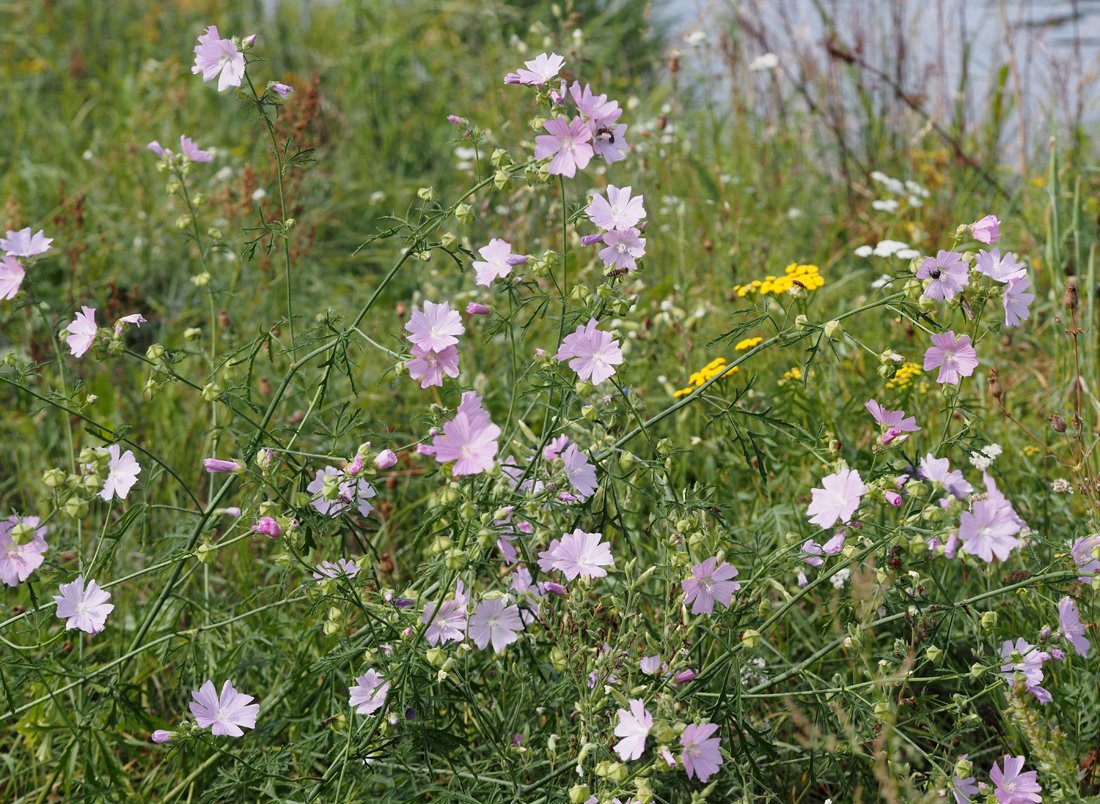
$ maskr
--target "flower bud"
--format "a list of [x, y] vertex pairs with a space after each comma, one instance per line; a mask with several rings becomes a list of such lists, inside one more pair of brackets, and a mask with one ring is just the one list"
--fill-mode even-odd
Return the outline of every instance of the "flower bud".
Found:
[[936, 646], [931, 646], [926, 649], [925, 654], [928, 661], [935, 663], [937, 663], [943, 655], [943, 650]]
[[448, 232], [443, 234], [441, 237], [441, 246], [448, 251], [453, 249], [457, 243], [457, 237], [453, 234]]
[[997, 612], [993, 611], [987, 611], [982, 613], [980, 620], [980, 624], [983, 629], [988, 630], [993, 628], [997, 624], [998, 616]]
[[216, 559], [218, 550], [214, 545], [207, 543], [200, 544], [195, 552], [195, 557], [202, 563], [208, 565], [212, 565]]
[[498, 169], [494, 174], [493, 183], [497, 190], [504, 190], [511, 182], [511, 176], [506, 170]]
[[64, 482], [65, 478], [65, 474], [61, 469], [53, 468], [46, 471], [42, 477], [42, 481], [48, 488], [53, 489], [59, 488]]
[[221, 386], [215, 382], [210, 382], [202, 390], [201, 394], [204, 401], [213, 402], [217, 400], [222, 392]]
[[797, 331], [805, 331], [809, 326], [807, 315], [800, 314], [796, 317], [794, 326]]
[[164, 346], [158, 343], [154, 343], [147, 348], [146, 357], [151, 361], [157, 361], [161, 359], [165, 353], [165, 349]]
[[434, 192], [432, 186], [425, 186], [427, 187], [422, 187], [417, 190], [417, 194], [418, 198], [426, 202], [430, 202], [433, 198]]
[[472, 207], [467, 204], [463, 203], [456, 205], [454, 213], [456, 218], [461, 222], [467, 224], [471, 222], [474, 217]]
[[841, 322], [835, 319], [826, 323], [823, 328], [825, 334], [829, 339], [834, 340], [838, 339], [843, 333], [843, 328]]
[[747, 648], [754, 648], [759, 644], [760, 632], [754, 629], [746, 629], [742, 635], [742, 642], [744, 642]]

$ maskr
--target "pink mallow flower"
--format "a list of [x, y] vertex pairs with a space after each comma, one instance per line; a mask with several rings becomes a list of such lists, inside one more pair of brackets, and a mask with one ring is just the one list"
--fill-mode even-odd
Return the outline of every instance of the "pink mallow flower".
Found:
[[469, 622], [469, 634], [479, 649], [485, 649], [491, 641], [495, 653], [500, 654], [510, 644], [518, 640], [518, 632], [523, 631], [524, 627], [517, 605], [508, 605], [506, 599], [484, 599], [479, 602]]
[[357, 714], [366, 715], [372, 715], [384, 706], [390, 685], [388, 681], [384, 681], [382, 677], [373, 669], [368, 669], [366, 673], [356, 678], [356, 685], [349, 687], [349, 705], [354, 708]]
[[426, 604], [420, 619], [422, 623], [426, 624], [425, 639], [432, 646], [452, 641], [461, 642], [465, 637], [467, 625], [467, 598], [462, 581], [457, 581], [454, 597], [438, 605], [431, 603]]
[[542, 53], [532, 60], [525, 62], [525, 67], [520, 69], [513, 73], [508, 73], [505, 77], [505, 84], [520, 84], [538, 86], [546, 83], [558, 75], [566, 60], [561, 55], [554, 53]]
[[53, 596], [56, 607], [56, 617], [66, 620], [66, 630], [77, 628], [87, 633], [94, 635], [104, 630], [106, 619], [115, 606], [106, 602], [112, 597], [110, 593], [100, 588], [95, 580], [89, 580], [86, 587], [83, 577], [79, 577], [72, 582], [60, 585], [59, 590], [61, 594]]
[[342, 558], [334, 562], [328, 561], [323, 561], [315, 566], [316, 571], [312, 573], [312, 577], [318, 581], [331, 580], [335, 580], [340, 578], [353, 579], [359, 574], [360, 568], [352, 561], [348, 559]]
[[961, 500], [966, 498], [973, 491], [973, 487], [963, 476], [961, 470], [950, 470], [950, 464], [947, 458], [937, 458], [930, 453], [920, 460], [919, 471], [920, 476], [927, 480], [940, 483], [944, 490]]
[[434, 386], [442, 386], [444, 373], [447, 377], [455, 378], [459, 377], [459, 354], [456, 346], [450, 345], [437, 352], [430, 349], [424, 349], [415, 345], [410, 348], [413, 358], [405, 364], [411, 379], [418, 380], [422, 389]]
[[591, 319], [586, 325], [578, 327], [575, 331], [564, 338], [555, 356], [559, 362], [569, 361], [569, 365], [576, 373], [581, 380], [589, 381], [594, 385], [599, 385], [615, 374], [614, 366], [622, 364], [623, 360], [620, 344], [608, 333], [599, 330], [596, 319]]
[[212, 161], [212, 155], [207, 151], [201, 149], [188, 137], [181, 135], [180, 140], [180, 144], [181, 150], [185, 157], [192, 162], [199, 163], [206, 163]]
[[528, 256], [512, 254], [512, 245], [503, 239], [493, 238], [487, 245], [479, 249], [479, 254], [483, 258], [472, 263], [476, 273], [476, 284], [483, 286], [490, 286], [494, 280], [508, 276], [514, 266], [523, 264], [528, 261]]
[[[39, 527], [39, 517], [24, 517], [12, 516], [0, 523], [0, 581], [13, 588], [26, 580], [44, 561], [43, 555], [48, 549], [48, 545], [44, 538], [46, 527]], [[22, 544], [16, 544], [11, 536], [12, 529], [20, 524], [33, 528], [32, 539]]]
[[710, 723], [689, 724], [680, 735], [680, 743], [683, 748], [680, 758], [688, 778], [697, 778], [704, 783], [717, 772], [724, 761], [720, 751], [720, 738], [712, 736], [718, 731], [718, 725]]
[[126, 499], [130, 490], [137, 481], [137, 477], [142, 470], [132, 451], [128, 450], [123, 454], [119, 445], [115, 444], [106, 448], [109, 456], [108, 467], [108, 474], [99, 495], [104, 501], [109, 501], [113, 498]]
[[886, 409], [875, 400], [872, 399], [865, 403], [865, 407], [875, 420], [885, 428], [895, 430], [899, 433], [917, 432], [922, 429], [916, 423], [915, 417], [906, 417], [904, 410], [891, 411]]
[[619, 188], [614, 185], [608, 185], [606, 198], [598, 193], [593, 196], [585, 211], [591, 222], [604, 231], [621, 230], [625, 231], [635, 227], [646, 217], [643, 196], [631, 196], [631, 186]]
[[1059, 633], [1071, 644], [1078, 655], [1084, 658], [1088, 656], [1091, 648], [1091, 644], [1085, 635], [1086, 629], [1081, 620], [1078, 609], [1072, 598], [1065, 596], [1058, 603], [1059, 619]]
[[9, 254], [4, 256], [0, 263], [0, 300], [12, 300], [18, 292], [25, 277], [25, 270], [17, 258]]
[[574, 177], [578, 169], [584, 169], [595, 155], [591, 141], [594, 134], [580, 117], [575, 117], [570, 123], [565, 117], [557, 116], [545, 122], [543, 127], [548, 133], [536, 137], [535, 159], [540, 160], [552, 157], [547, 169], [550, 175], [560, 175], [570, 178]]
[[960, 517], [959, 534], [963, 547], [970, 553], [990, 564], [995, 558], [1003, 562], [1019, 544], [1018, 534], [1021, 527], [1011, 506], [1005, 501], [988, 498], [974, 502], [971, 510], [963, 512]]
[[1029, 307], [1036, 297], [1030, 292], [1031, 284], [1027, 276], [1019, 276], [1011, 279], [1007, 282], [1003, 296], [1002, 302], [1005, 313], [1005, 325], [1009, 327], [1016, 327], [1029, 318]]
[[969, 267], [958, 253], [940, 250], [935, 258], [927, 257], [923, 260], [916, 273], [917, 278], [931, 280], [925, 289], [923, 297], [936, 300], [951, 300], [968, 284]]
[[589, 579], [606, 576], [607, 572], [604, 567], [615, 567], [609, 544], [603, 541], [600, 534], [586, 532], [576, 528], [572, 533], [565, 534], [557, 545], [552, 542], [550, 548], [551, 557], [550, 568], [562, 571], [570, 582], [578, 577]]
[[4, 238], [0, 238], [0, 250], [7, 255], [15, 257], [32, 257], [44, 253], [49, 250], [53, 239], [45, 237], [43, 229], [33, 233], [30, 226], [17, 231], [7, 230]]
[[637, 270], [637, 260], [645, 256], [646, 238], [641, 237], [641, 232], [635, 228], [624, 229], [604, 233], [602, 240], [606, 246], [597, 253], [607, 268], [612, 269], [616, 268], [630, 271]]
[[681, 584], [685, 597], [684, 604], [692, 604], [691, 614], [713, 614], [715, 600], [728, 608], [734, 593], [740, 589], [741, 584], [733, 580], [739, 574], [737, 569], [726, 562], [717, 566], [717, 557], [712, 557], [692, 567], [692, 576], [683, 580]]
[[443, 425], [443, 433], [434, 437], [432, 446], [438, 463], [454, 463], [453, 474], [457, 476], [483, 473], [492, 468], [498, 449], [497, 439], [501, 433], [500, 428], [491, 422], [488, 413], [482, 408], [480, 396], [474, 392], [464, 392], [454, 418]]
[[197, 690], [191, 692], [193, 700], [188, 707], [200, 728], [210, 728], [213, 735], [239, 737], [243, 735], [243, 728], [254, 729], [260, 705], [251, 703], [254, 697], [236, 691], [231, 680], [226, 679], [219, 695], [212, 681], [208, 680]]
[[588, 456], [577, 448], [575, 444], [570, 444], [561, 455], [562, 462], [564, 471], [569, 482], [577, 493], [579, 499], [583, 501], [588, 498], [596, 491], [597, 483], [595, 468], [589, 461]]
[[[1017, 675], [1022, 676], [1023, 683], [1029, 689], [1039, 686], [1043, 680], [1043, 664], [1051, 658], [1048, 652], [1039, 650], [1022, 638], [1018, 638], [1014, 643], [1008, 639], [1001, 645], [1000, 656], [1005, 663], [1000, 668], [1001, 674], [1010, 685], [1017, 682]], [[1018, 655], [1019, 661], [1015, 660], [1014, 654]]]
[[956, 337], [954, 331], [949, 331], [939, 334], [933, 334], [931, 338], [933, 345], [925, 351], [923, 367], [925, 371], [935, 368], [940, 368], [936, 381], [941, 384], [958, 385], [960, 376], [967, 377], [972, 375], [978, 364], [977, 354], [968, 335]]
[[646, 710], [643, 699], [633, 699], [629, 701], [630, 710], [617, 709], [618, 722], [614, 730], [614, 735], [623, 739], [614, 745], [614, 750], [619, 756], [622, 761], [636, 760], [644, 753], [646, 740], [653, 725], [653, 715]]
[[1071, 554], [1077, 570], [1080, 574], [1078, 580], [1084, 583], [1090, 583], [1095, 575], [1100, 573], [1100, 561], [1093, 552], [1100, 546], [1100, 534], [1092, 534], [1075, 541], [1071, 548]]
[[969, 225], [969, 229], [975, 240], [988, 245], [994, 243], [999, 238], [1001, 221], [995, 216], [990, 214]]
[[822, 528], [829, 528], [837, 522], [848, 523], [858, 507], [863, 494], [867, 492], [867, 488], [862, 481], [858, 471], [845, 468], [822, 479], [822, 488], [811, 489], [812, 500], [807, 510], [810, 522]]
[[544, 460], [549, 462], [555, 460], [564, 449], [571, 443], [569, 437], [565, 435], [560, 435], [549, 442], [543, 450], [543, 456]]
[[980, 251], [975, 262], [975, 269], [980, 273], [997, 282], [1006, 283], [1011, 280], [1025, 275], [1026, 269], [1017, 259], [1014, 253], [1009, 252], [1002, 257], [999, 249], [994, 248], [988, 251]]
[[245, 57], [237, 48], [231, 39], [222, 39], [216, 26], [208, 26], [198, 40], [199, 44], [194, 48], [195, 58], [192, 74], [202, 74], [203, 82], [208, 82], [219, 76], [218, 91], [222, 92], [228, 88], [241, 86], [245, 71]]
[[[328, 466], [316, 471], [314, 480], [307, 485], [306, 490], [314, 497], [311, 504], [320, 514], [336, 518], [350, 503], [355, 503], [357, 509], [362, 516], [368, 516], [374, 508], [368, 500], [376, 496], [376, 491], [366, 479], [350, 476], [333, 466]], [[338, 477], [336, 496], [330, 500], [323, 495], [326, 477]]]
[[81, 358], [92, 346], [98, 331], [95, 319], [96, 309], [83, 305], [81, 311], [76, 314], [74, 319], [65, 330], [71, 334], [66, 337], [66, 341], [74, 357]]
[[451, 308], [449, 302], [436, 303], [425, 301], [422, 310], [414, 309], [409, 322], [405, 326], [409, 341], [422, 349], [439, 352], [458, 343], [458, 336], [462, 335], [465, 331], [460, 314]]
[[1003, 759], [1004, 770], [996, 761], [990, 771], [990, 778], [994, 785], [993, 794], [999, 804], [1036, 804], [1044, 799], [1040, 794], [1042, 789], [1037, 780], [1037, 771], [1022, 772], [1024, 765], [1024, 757], [1005, 755]]

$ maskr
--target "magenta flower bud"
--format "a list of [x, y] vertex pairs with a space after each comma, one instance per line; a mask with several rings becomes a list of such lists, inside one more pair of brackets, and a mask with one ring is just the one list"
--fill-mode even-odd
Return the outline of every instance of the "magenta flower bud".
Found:
[[230, 517], [239, 518], [241, 515], [241, 508], [234, 506], [223, 509], [223, 514]]
[[687, 683], [695, 679], [697, 674], [693, 669], [688, 669], [676, 674], [672, 680], [677, 684], [682, 684]]
[[885, 500], [891, 505], [895, 507], [900, 507], [902, 503], [902, 496], [896, 492], [888, 491], [884, 493]]
[[1049, 652], [1052, 658], [1059, 661], [1065, 658], [1065, 652], [1059, 648], [1054, 646], [1050, 646]]
[[603, 232], [599, 233], [582, 236], [581, 241], [581, 245], [586, 247], [601, 241], [603, 237]]
[[266, 535], [272, 538], [279, 538], [282, 532], [281, 528], [274, 518], [266, 516], [263, 516], [258, 519], [251, 529], [254, 532]]
[[458, 115], [451, 114], [446, 117], [447, 121], [453, 125], [460, 126], [466, 125], [466, 120]]
[[908, 436], [903, 434], [903, 431], [895, 427], [891, 427], [880, 437], [880, 443], [885, 446], [890, 444], [896, 440], [900, 443], [907, 439]]
[[374, 460], [374, 466], [379, 470], [384, 470], [393, 467], [397, 462], [397, 456], [392, 449], [386, 449], [378, 454]]
[[1040, 640], [1046, 640], [1050, 638], [1051, 632], [1050, 628], [1048, 626], [1044, 626], [1040, 631]]
[[234, 473], [238, 473], [243, 471], [243, 467], [236, 461], [232, 461], [213, 458], [208, 458], [203, 460], [203, 466], [208, 473], [221, 473], [225, 472]]
[[563, 491], [558, 494], [558, 499], [562, 502], [567, 504], [571, 504], [577, 502], [578, 498], [568, 492]]
[[957, 530], [950, 535], [945, 545], [945, 549], [944, 553], [946, 558], [954, 559], [956, 555], [959, 543], [959, 536]]
[[491, 311], [490, 307], [484, 304], [474, 302], [470, 302], [467, 306], [466, 311], [468, 315], [489, 315]]
[[523, 739], [523, 735], [519, 733], [515, 733], [513, 737], [511, 743], [514, 746], [518, 746], [522, 745]]
[[542, 588], [545, 593], [557, 596], [563, 596], [567, 595], [568, 591], [566, 587], [558, 582], [548, 581], [542, 584]]
[[927, 542], [927, 548], [930, 552], [935, 551], [938, 547], [942, 545], [939, 539], [932, 537]]
[[284, 98], [295, 91], [292, 86], [277, 82], [271, 85], [270, 89]]
[[156, 730], [152, 733], [151, 738], [152, 742], [159, 744], [168, 743], [174, 736], [173, 732], [165, 730]]
[[362, 471], [365, 461], [364, 456], [357, 454], [351, 464], [346, 468], [345, 473], [350, 476], [356, 475]]

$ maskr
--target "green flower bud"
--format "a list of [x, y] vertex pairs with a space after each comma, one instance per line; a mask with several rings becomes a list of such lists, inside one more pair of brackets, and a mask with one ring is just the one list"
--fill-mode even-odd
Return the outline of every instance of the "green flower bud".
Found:
[[451, 250], [457, 245], [457, 237], [453, 234], [448, 232], [443, 234], [441, 237], [441, 244], [445, 250]]
[[82, 519], [87, 515], [88, 507], [88, 502], [79, 498], [74, 496], [69, 498], [62, 507], [62, 512], [67, 516], [73, 519]]
[[211, 565], [216, 561], [218, 549], [213, 545], [208, 543], [204, 543], [199, 545], [195, 552], [195, 556], [202, 564]]
[[209, 402], [213, 402], [218, 399], [222, 392], [221, 386], [216, 382], [212, 382], [204, 386], [201, 393], [203, 400]]
[[925, 655], [928, 661], [935, 663], [939, 662], [943, 655], [943, 651], [935, 645], [926, 648]]
[[175, 223], [175, 227], [180, 230], [185, 230], [190, 227], [191, 223], [189, 216], [181, 216], [177, 218]]
[[987, 611], [982, 613], [980, 620], [980, 624], [983, 629], [988, 630], [992, 629], [997, 624], [998, 616], [996, 611]]
[[432, 201], [434, 194], [433, 188], [430, 185], [425, 187], [422, 187], [417, 190], [417, 194], [418, 198], [426, 202]]
[[53, 468], [48, 470], [43, 474], [42, 479], [47, 488], [54, 489], [61, 487], [65, 479], [65, 474], [61, 469]]
[[441, 667], [446, 659], [447, 658], [446, 653], [443, 649], [436, 647], [434, 648], [430, 648], [425, 652], [425, 656], [430, 665], [437, 667]]
[[742, 640], [745, 644], [747, 648], [753, 648], [758, 645], [761, 636], [760, 632], [754, 629], [746, 629], [742, 635]]
[[34, 537], [34, 527], [24, 522], [19, 522], [10, 529], [9, 535], [12, 541], [16, 545], [21, 545], [26, 544], [32, 541]]
[[474, 218], [473, 211], [471, 206], [465, 203], [456, 205], [454, 214], [457, 219], [463, 223], [469, 224]]
[[467, 561], [467, 557], [464, 551], [456, 549], [447, 552], [445, 558], [445, 563], [448, 569], [454, 571], [458, 571], [464, 568]]
[[147, 348], [146, 357], [151, 361], [157, 361], [161, 359], [165, 352], [164, 346], [158, 343], [154, 343]]
[[570, 804], [584, 804], [590, 796], [590, 791], [588, 785], [578, 784], [569, 788], [568, 794]]
[[504, 190], [511, 182], [511, 175], [506, 170], [498, 169], [494, 174], [493, 183], [497, 190]]
[[829, 339], [836, 340], [843, 334], [843, 327], [839, 320], [831, 320], [824, 325], [823, 329], [825, 334]]

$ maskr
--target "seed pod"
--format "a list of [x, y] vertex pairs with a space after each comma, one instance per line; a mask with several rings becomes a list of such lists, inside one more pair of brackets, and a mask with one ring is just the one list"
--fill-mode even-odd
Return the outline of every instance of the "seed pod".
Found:
[[1064, 433], [1067, 428], [1065, 420], [1057, 414], [1052, 414], [1050, 417], [1050, 422], [1053, 430], [1058, 433]]
[[1078, 285], [1076, 277], [1070, 277], [1066, 279], [1063, 302], [1067, 309], [1074, 310], [1078, 305]]

